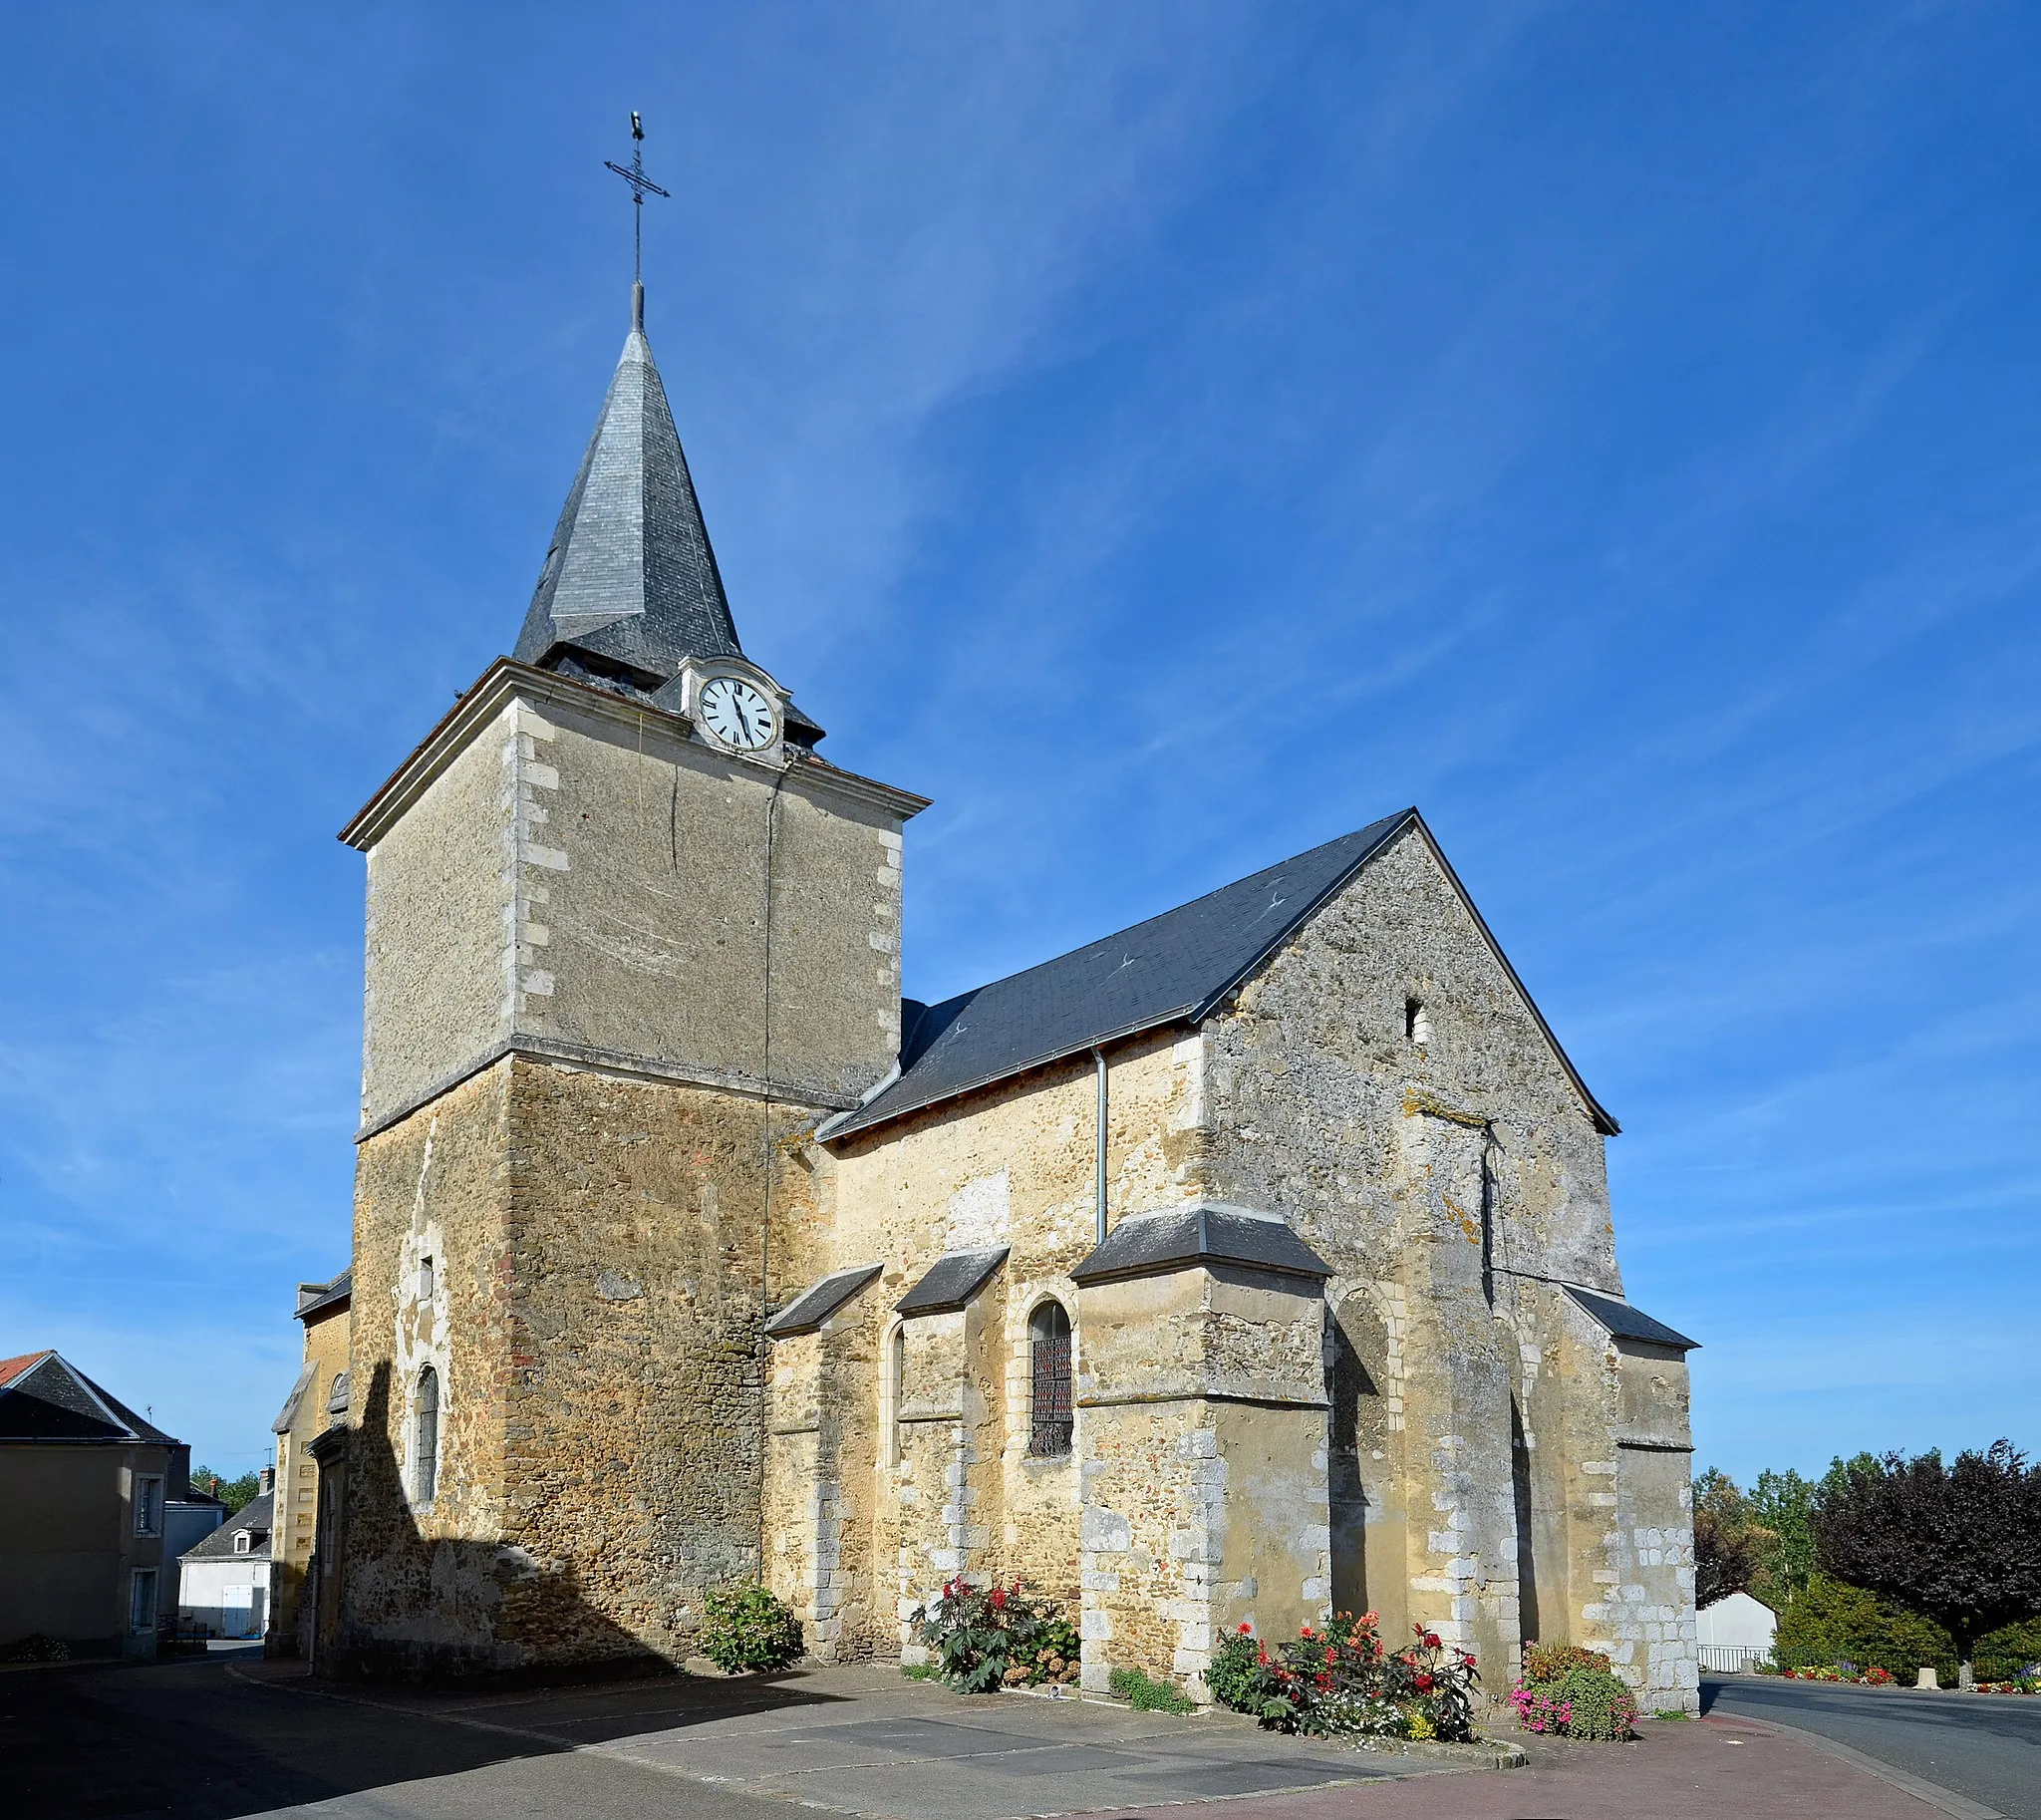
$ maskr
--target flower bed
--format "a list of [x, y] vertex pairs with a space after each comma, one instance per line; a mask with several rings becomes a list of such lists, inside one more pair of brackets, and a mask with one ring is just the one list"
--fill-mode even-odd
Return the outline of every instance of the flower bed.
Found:
[[1270, 1649], [1246, 1626], [1222, 1640], [1204, 1676], [1219, 1703], [1253, 1716], [1272, 1729], [1325, 1736], [1378, 1736], [1416, 1740], [1471, 1741], [1473, 1692], [1480, 1679], [1475, 1659], [1418, 1626], [1411, 1645], [1389, 1654], [1378, 1637], [1378, 1617], [1371, 1612], [1357, 1619], [1343, 1614], [1324, 1627], [1302, 1626], [1298, 1638]]
[[936, 1676], [964, 1692], [989, 1692], [1012, 1686], [1076, 1684], [1080, 1671], [1078, 1631], [1065, 1615], [1044, 1610], [1025, 1596], [1021, 1582], [978, 1588], [958, 1577], [945, 1584], [935, 1602], [918, 1607], [911, 1620], [918, 1638], [933, 1652], [930, 1666]]
[[1571, 1647], [1540, 1648], [1534, 1645], [1526, 1650], [1523, 1676], [1508, 1695], [1522, 1729], [1535, 1733], [1610, 1742], [1631, 1739], [1638, 1708], [1633, 1695], [1612, 1671], [1606, 1655]]

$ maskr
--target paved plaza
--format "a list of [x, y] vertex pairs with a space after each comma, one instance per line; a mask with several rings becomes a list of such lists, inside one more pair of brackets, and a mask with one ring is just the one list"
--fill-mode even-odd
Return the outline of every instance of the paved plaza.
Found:
[[20, 1820], [120, 1820], [148, 1813], [192, 1820], [315, 1814], [342, 1820], [514, 1820], [523, 1816], [607, 1820], [785, 1820], [789, 1806], [897, 1820], [1001, 1820], [1082, 1813], [1165, 1818], [1188, 1804], [1224, 1807], [1235, 1820], [1713, 1820], [1762, 1814], [1769, 1820], [1981, 1820], [1993, 1807], [1925, 1799], [1800, 1735], [1739, 1714], [1689, 1723], [1646, 1722], [1644, 1739], [1627, 1747], [1535, 1743], [1530, 1768], [1498, 1771], [1340, 1749], [1261, 1733], [1230, 1717], [1177, 1718], [1108, 1704], [1015, 1696], [970, 1699], [902, 1677], [891, 1665], [810, 1670], [771, 1682], [675, 1678], [560, 1689], [458, 1693], [321, 1689], [292, 1665], [216, 1658], [138, 1668], [81, 1668], [0, 1674], [0, 1759], [10, 1779], [6, 1812]]

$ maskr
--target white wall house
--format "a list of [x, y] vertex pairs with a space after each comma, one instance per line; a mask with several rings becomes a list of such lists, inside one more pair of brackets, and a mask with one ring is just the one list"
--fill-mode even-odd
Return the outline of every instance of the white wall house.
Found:
[[185, 1553], [180, 1564], [178, 1607], [180, 1616], [225, 1638], [262, 1639], [267, 1623], [271, 1592], [271, 1494], [259, 1496]]
[[1779, 1621], [1773, 1610], [1747, 1593], [1737, 1592], [1698, 1610], [1696, 1623], [1700, 1665], [1705, 1671], [1734, 1672], [1747, 1670], [1754, 1662], [1771, 1657]]

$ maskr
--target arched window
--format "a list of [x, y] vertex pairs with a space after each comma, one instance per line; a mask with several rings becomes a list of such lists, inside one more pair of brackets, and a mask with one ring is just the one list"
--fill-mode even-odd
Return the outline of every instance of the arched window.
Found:
[[414, 1459], [414, 1501], [421, 1504], [430, 1503], [436, 1495], [438, 1441], [439, 1389], [437, 1372], [432, 1365], [422, 1368], [418, 1381]]
[[1029, 1454], [1036, 1457], [1062, 1457], [1071, 1452], [1073, 1421], [1071, 1328], [1067, 1313], [1059, 1303], [1049, 1300], [1038, 1307], [1029, 1318], [1031, 1400]]

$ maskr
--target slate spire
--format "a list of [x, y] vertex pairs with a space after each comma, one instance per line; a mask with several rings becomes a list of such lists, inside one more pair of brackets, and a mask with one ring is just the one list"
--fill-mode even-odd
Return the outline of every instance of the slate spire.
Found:
[[723, 583], [670, 409], [644, 330], [644, 286], [633, 282], [632, 325], [595, 430], [565, 503], [513, 655], [521, 662], [594, 671], [653, 688], [678, 674], [684, 659], [742, 656]]

